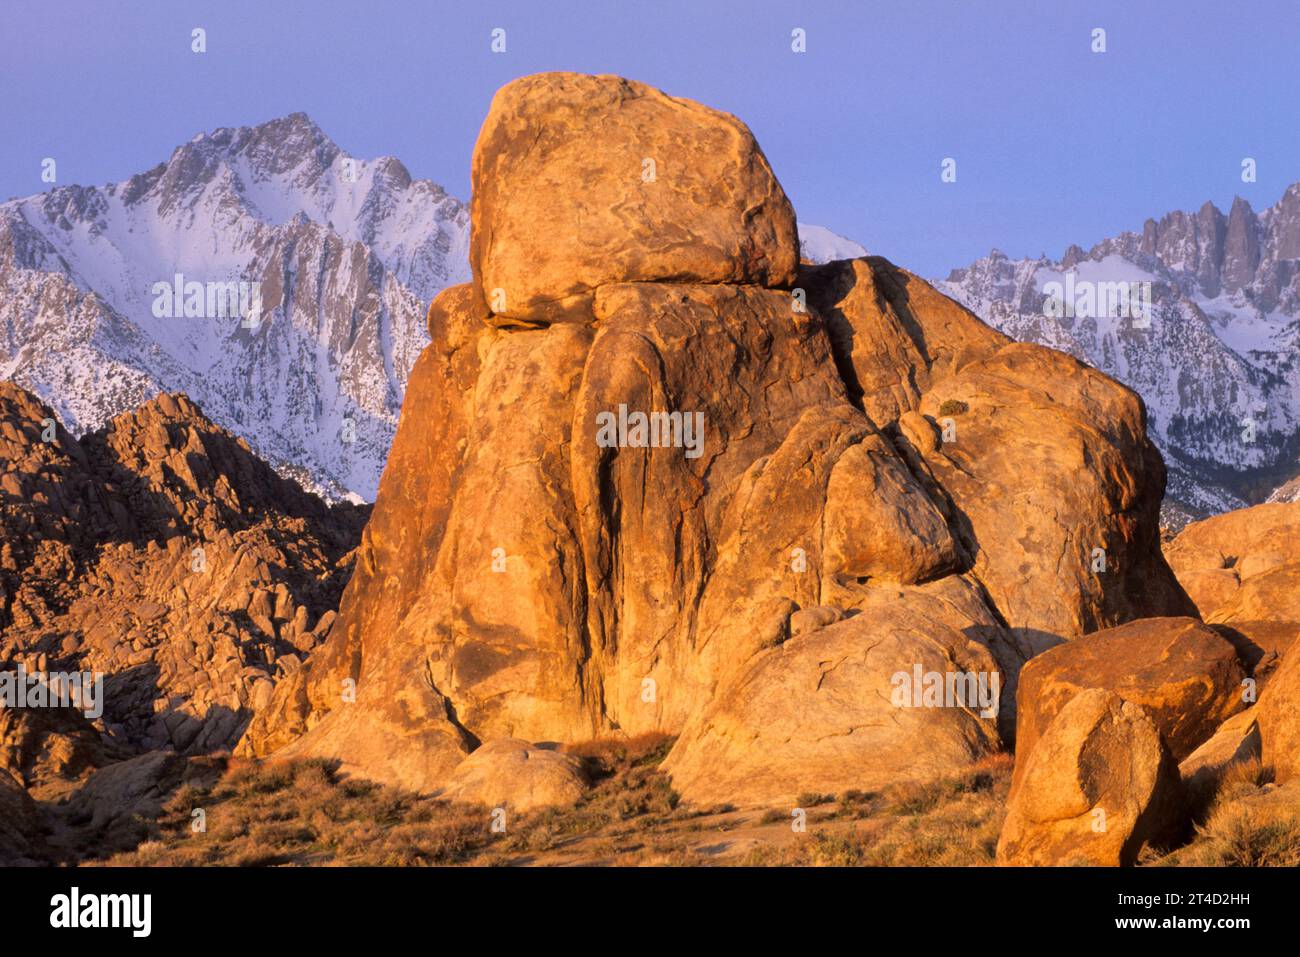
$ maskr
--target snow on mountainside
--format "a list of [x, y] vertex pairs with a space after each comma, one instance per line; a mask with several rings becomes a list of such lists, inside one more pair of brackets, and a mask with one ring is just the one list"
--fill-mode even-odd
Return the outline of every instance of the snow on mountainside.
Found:
[[[73, 432], [87, 431], [165, 390], [186, 391], [213, 420], [237, 433], [278, 469], [329, 495], [373, 498], [393, 434], [408, 373], [428, 337], [423, 322], [428, 303], [442, 287], [467, 280], [468, 209], [432, 182], [416, 181], [396, 159], [363, 160], [347, 156], [301, 113], [248, 128], [218, 129], [177, 148], [168, 161], [120, 183], [99, 187], [66, 186], [0, 206], [0, 377], [15, 380], [50, 402]], [[242, 284], [244, 292], [260, 288], [261, 309], [223, 310], [220, 283]], [[159, 293], [180, 283], [176, 297]], [[189, 310], [190, 289], [200, 290]]]

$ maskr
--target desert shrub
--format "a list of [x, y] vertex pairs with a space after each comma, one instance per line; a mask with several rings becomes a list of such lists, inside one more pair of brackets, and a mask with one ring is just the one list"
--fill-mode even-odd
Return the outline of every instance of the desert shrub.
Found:
[[1255, 867], [1267, 866], [1292, 867], [1300, 866], [1300, 816], [1274, 815], [1265, 810], [1234, 802], [1216, 810], [1205, 825], [1198, 830], [1197, 836], [1180, 863], [1196, 866], [1222, 866]]

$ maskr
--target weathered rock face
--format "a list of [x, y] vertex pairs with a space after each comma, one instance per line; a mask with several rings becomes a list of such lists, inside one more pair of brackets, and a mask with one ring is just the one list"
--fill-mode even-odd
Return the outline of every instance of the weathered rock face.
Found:
[[1300, 622], [1300, 502], [1259, 505], [1230, 512], [1188, 525], [1165, 549], [1168, 560], [1205, 621], [1229, 623], [1266, 620]]
[[904, 413], [916, 411], [929, 387], [976, 360], [987, 358], [1012, 341], [980, 321], [976, 316], [911, 273], [892, 265], [881, 256], [802, 267], [798, 285], [807, 291], [809, 305], [824, 318], [850, 398], [881, 426], [897, 421]]
[[1255, 729], [1225, 725], [1218, 736], [1218, 748], [1204, 755], [1196, 770], [1205, 765], [1222, 764], [1237, 754], [1258, 754], [1263, 764], [1272, 767], [1277, 781], [1288, 781], [1300, 772], [1300, 657], [1295, 652], [1300, 635], [1300, 502], [1260, 505], [1219, 515], [1187, 526], [1165, 549], [1172, 567], [1206, 619], [1237, 648], [1259, 691], [1258, 705], [1251, 709]]
[[90, 774], [93, 770], [126, 756], [126, 751], [103, 738], [82, 713], [67, 707], [0, 707], [0, 777], [7, 776], [33, 792], [55, 794]]
[[1273, 767], [1275, 780], [1282, 783], [1300, 776], [1300, 654], [1291, 653], [1285, 657], [1272, 680], [1261, 695], [1256, 709], [1263, 765]]
[[68, 801], [68, 816], [85, 822], [84, 826], [101, 833], [130, 823], [133, 818], [149, 819], [157, 816], [164, 801], [181, 781], [186, 767], [186, 759], [172, 752], [154, 751], [97, 769]]
[[[1161, 458], [1145, 435], [1145, 413], [1137, 395], [1063, 353], [1017, 342], [971, 365], [923, 395], [919, 414], [903, 421], [904, 434], [919, 436], [917, 448], [958, 513], [957, 529], [976, 552], [973, 571], [1030, 654], [1059, 641], [1145, 615], [1193, 615], [1194, 610], [1158, 551], [1158, 510], [1165, 480]], [[939, 423], [950, 435], [936, 446], [921, 419]]]
[[[1061, 640], [1145, 614], [1192, 614], [1194, 610], [1157, 551], [1157, 517], [1164, 486], [1164, 464], [1146, 436], [1146, 413], [1137, 395], [1064, 354], [1029, 344], [1015, 344], [921, 280], [877, 257], [804, 268], [799, 282], [809, 288], [809, 302], [824, 318], [849, 395], [879, 426], [895, 426], [908, 457], [921, 460], [951, 506], [955, 533], [973, 557], [974, 570], [1029, 655]], [[1112, 503], [1113, 511], [1098, 510], [1098, 502]]]
[[137, 747], [201, 751], [233, 745], [254, 709], [269, 700], [272, 686], [324, 638], [348, 570], [344, 557], [355, 545], [365, 513], [349, 505], [333, 509], [277, 475], [233, 435], [211, 424], [185, 396], [163, 395], [78, 441], [61, 429], [48, 407], [9, 382], [0, 382], [0, 598], [0, 670], [100, 672], [104, 677], [104, 724], [124, 743]]
[[510, 812], [523, 813], [541, 807], [573, 804], [586, 791], [587, 783], [581, 761], [570, 755], [553, 750], [539, 748], [519, 739], [499, 739], [481, 745], [453, 771], [439, 797], [449, 800], [503, 808]]
[[1153, 618], [1134, 621], [1052, 648], [1029, 661], [1020, 672], [1014, 790], [1027, 771], [1039, 739], [1067, 703], [1086, 689], [1104, 689], [1143, 707], [1162, 735], [1175, 760], [1186, 758], [1232, 714], [1244, 708], [1242, 681], [1245, 675], [1232, 645], [1210, 628], [1190, 618]]
[[0, 866], [7, 867], [35, 862], [39, 855], [39, 820], [35, 803], [20, 783], [4, 771], [0, 769]]
[[999, 865], [1060, 865], [1087, 864], [1114, 866], [1134, 864], [1144, 843], [1159, 843], [1174, 836], [1179, 824], [1179, 774], [1154, 721], [1143, 708], [1099, 687], [1080, 692], [1057, 714], [1029, 756], [1020, 786], [1012, 792], [997, 851]]
[[790, 204], [748, 129], [732, 116], [619, 77], [547, 72], [515, 80], [497, 91], [472, 158], [471, 261], [476, 288], [499, 322], [590, 320], [592, 295], [599, 286], [620, 280], [752, 284], [789, 288], [799, 260], [795, 220]]
[[1217, 776], [1228, 766], [1260, 756], [1260, 740], [1256, 708], [1252, 707], [1238, 713], [1221, 724], [1212, 736], [1179, 763], [1179, 773], [1184, 781], [1190, 781], [1199, 776]]
[[[999, 628], [971, 587], [955, 577], [933, 586], [908, 587], [894, 600], [866, 608], [851, 618], [799, 635], [756, 653], [730, 680], [722, 683], [713, 699], [686, 727], [665, 764], [678, 790], [696, 802], [795, 806], [800, 792], [839, 793], [851, 789], [877, 789], [896, 782], [938, 777], [995, 750], [999, 742], [997, 715], [1000, 693], [1000, 667], [979, 632]], [[926, 684], [929, 675], [939, 676], [937, 683]]]
[[[738, 779], [728, 799], [783, 800], [793, 790], [859, 787], [882, 751], [901, 769], [905, 750], [957, 763], [994, 747], [1013, 710], [1016, 671], [1036, 648], [1132, 618], [1190, 607], [1154, 546], [1163, 469], [1144, 435], [1141, 404], [1123, 387], [1050, 350], [1007, 343], [966, 311], [878, 257], [806, 270], [797, 279], [784, 251], [788, 208], [756, 147], [735, 121], [619, 80], [556, 76], [519, 80], [500, 94], [475, 151], [475, 284], [446, 290], [430, 307], [431, 344], [416, 365], [377, 503], [329, 640], [252, 720], [241, 751], [337, 757], [359, 774], [435, 790], [482, 740], [571, 741], [607, 734], [683, 733], [670, 762], [687, 799], [711, 799], [707, 754], [735, 753], [745, 729], [759, 727], [755, 700], [775, 700], [789, 727], [828, 736], [820, 746], [752, 748], [747, 767], [777, 784], [751, 791]], [[890, 712], [891, 676], [913, 668], [999, 673], [1003, 704], [995, 719], [952, 708]], [[690, 171], [660, 162], [658, 182], [698, 192], [663, 205], [635, 173], [644, 143], [692, 152]], [[522, 290], [495, 316], [484, 299], [496, 285]], [[943, 422], [950, 397], [966, 402], [955, 437]], [[846, 662], [817, 691], [824, 650]], [[1093, 547], [1106, 549], [1107, 571], [1093, 572]], [[906, 624], [919, 614], [933, 633]]]

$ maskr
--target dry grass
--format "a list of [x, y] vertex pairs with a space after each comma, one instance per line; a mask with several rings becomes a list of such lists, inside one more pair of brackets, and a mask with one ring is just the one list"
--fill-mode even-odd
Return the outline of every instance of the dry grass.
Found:
[[[975, 866], [993, 864], [1010, 782], [1012, 760], [1009, 755], [995, 755], [960, 773], [931, 782], [894, 785], [877, 794], [851, 791], [841, 795], [835, 807], [825, 814], [809, 815], [807, 832], [795, 841], [755, 849], [740, 862], [748, 865], [861, 866]], [[776, 811], [763, 818], [775, 822]], [[788, 816], [780, 813], [780, 819], [788, 822]]]
[[1291, 867], [1300, 866], [1300, 816], [1275, 816], [1267, 811], [1237, 803], [1228, 805], [1215, 812], [1205, 826], [1199, 830], [1196, 838], [1180, 856], [1178, 863], [1183, 865], [1202, 866], [1258, 867], [1266, 866]]
[[1170, 866], [1248, 867], [1272, 866], [1291, 867], [1300, 866], [1300, 806], [1294, 801], [1272, 800], [1275, 793], [1272, 770], [1256, 760], [1235, 763], [1218, 775], [1199, 775], [1191, 792], [1192, 809], [1197, 823], [1194, 837], [1186, 846], [1152, 863]]
[[[230, 866], [522, 864], [587, 863], [630, 865], [685, 865], [705, 863], [794, 864], [973, 864], [991, 862], [1010, 772], [1010, 759], [998, 758], [936, 783], [894, 786], [881, 793], [848, 792], [836, 798], [820, 794], [799, 795], [808, 812], [808, 833], [792, 835], [789, 812], [737, 812], [732, 807], [684, 808], [659, 767], [673, 739], [651, 734], [636, 739], [593, 741], [567, 749], [582, 760], [594, 785], [584, 798], [572, 807], [546, 809], [510, 820], [505, 833], [493, 833], [488, 808], [454, 804], [343, 776], [332, 762], [259, 763], [230, 760], [207, 777], [178, 788], [134, 849], [101, 860], [114, 865], [226, 865]], [[703, 848], [725, 846], [738, 835], [759, 846], [746, 855], [716, 856]], [[192, 811], [201, 808], [206, 816], [206, 831], [192, 831]]]
[[[490, 808], [455, 804], [340, 775], [336, 763], [320, 760], [266, 763], [228, 761], [224, 771], [207, 785], [186, 785], [175, 792], [133, 850], [109, 856], [105, 862], [116, 865], [179, 866], [371, 865], [388, 866], [527, 863], [538, 853], [556, 850], [575, 838], [596, 836], [584, 853], [620, 854], [630, 850], [665, 855], [673, 849], [648, 842], [640, 833], [669, 820], [688, 820], [699, 812], [677, 810], [678, 799], [665, 776], [656, 771], [673, 739], [656, 735], [621, 741], [596, 741], [568, 749], [582, 759], [595, 786], [575, 807], [547, 809], [507, 821], [505, 833], [493, 832]], [[191, 827], [195, 808], [204, 810], [207, 830], [196, 833]]]
[[[309, 760], [295, 763], [249, 764], [231, 762], [225, 773], [210, 787], [183, 787], [165, 804], [163, 816], [153, 825], [151, 838], [131, 852], [108, 858], [109, 864], [174, 866], [205, 865], [249, 866], [332, 864], [396, 866], [461, 863], [494, 840], [482, 809], [456, 806], [370, 783], [342, 778], [333, 762]], [[192, 829], [192, 810], [203, 810], [207, 829], [197, 833]]]
[[[547, 809], [510, 819], [505, 833], [493, 833], [489, 808], [454, 804], [343, 776], [330, 761], [260, 764], [234, 761], [177, 789], [157, 821], [145, 822], [138, 847], [102, 858], [101, 863], [155, 865], [505, 865], [538, 864], [837, 866], [985, 866], [993, 864], [1011, 778], [1012, 757], [1000, 754], [937, 781], [893, 785], [876, 792], [850, 791], [835, 797], [818, 793], [798, 795], [807, 819], [806, 832], [794, 833], [789, 809], [741, 812], [729, 807], [685, 808], [659, 767], [673, 740], [654, 734], [630, 740], [599, 740], [567, 749], [582, 760], [594, 786], [572, 807]], [[1195, 799], [1198, 825], [1193, 841], [1171, 854], [1146, 853], [1142, 863], [1166, 865], [1238, 866], [1300, 866], [1300, 810], [1277, 797], [1268, 772], [1257, 763], [1237, 765], [1215, 779], [1201, 779]], [[205, 810], [208, 830], [193, 833], [191, 810]]]

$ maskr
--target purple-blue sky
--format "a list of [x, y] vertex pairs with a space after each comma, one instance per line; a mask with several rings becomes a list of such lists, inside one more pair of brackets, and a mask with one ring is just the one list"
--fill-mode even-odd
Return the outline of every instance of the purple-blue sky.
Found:
[[[1273, 203], [1300, 174], [1300, 8], [1296, 0], [1184, 0], [1177, 2], [1050, 0], [912, 0], [798, 3], [653, 0], [649, 2], [334, 0], [4, 0], [0, 5], [0, 199], [39, 192], [41, 158], [56, 157], [60, 183], [109, 183], [151, 167], [197, 132], [305, 111], [344, 149], [358, 156], [397, 155], [411, 171], [467, 199], [470, 151], [494, 89], [513, 77], [547, 69], [619, 73], [738, 114], [754, 131], [803, 220], [824, 224], [925, 275], [940, 275], [998, 246], [1012, 255], [1060, 254], [1071, 241], [1085, 246], [1161, 213], [1213, 200], [1224, 209], [1239, 192], [1258, 208]], [[206, 28], [208, 52], [191, 53], [190, 30]], [[957, 183], [939, 180], [943, 157], [957, 159]], [[492, 28], [507, 30], [507, 53], [490, 52]], [[1107, 30], [1107, 53], [1090, 52], [1092, 28]], [[1258, 182], [1241, 182], [1241, 160], [1257, 159]], [[807, 31], [807, 53], [791, 53], [791, 29]]]

